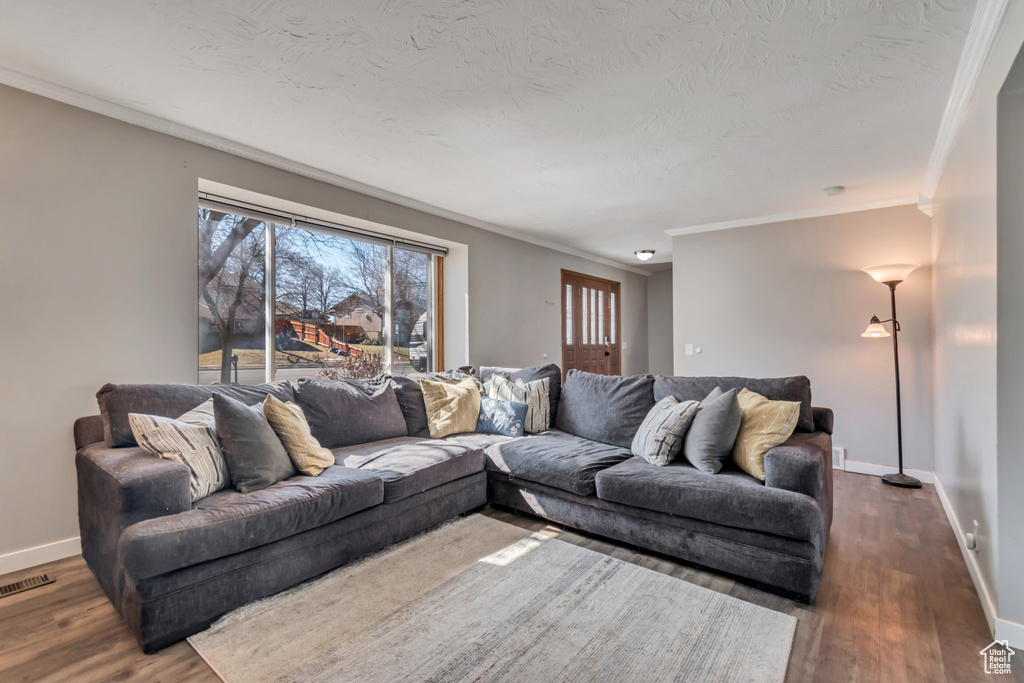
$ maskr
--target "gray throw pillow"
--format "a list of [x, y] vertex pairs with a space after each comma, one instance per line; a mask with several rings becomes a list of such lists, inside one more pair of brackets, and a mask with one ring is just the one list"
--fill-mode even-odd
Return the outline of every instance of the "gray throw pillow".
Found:
[[213, 398], [217, 433], [224, 455], [232, 485], [242, 494], [263, 489], [273, 484], [296, 475], [296, 471], [286, 450], [264, 415], [261, 405], [250, 406], [228, 397], [217, 394]]
[[742, 417], [742, 413], [738, 401], [736, 388], [723, 393], [721, 387], [717, 387], [701, 402], [699, 411], [695, 417], [685, 437], [683, 451], [687, 460], [702, 473], [715, 474], [721, 470], [725, 461], [730, 457], [738, 434]]
[[657, 466], [665, 466], [671, 463], [682, 449], [684, 436], [699, 410], [699, 404], [695, 401], [680, 402], [673, 397], [669, 396], [656, 403], [645, 418], [632, 441], [631, 448], [633, 455], [641, 458]]

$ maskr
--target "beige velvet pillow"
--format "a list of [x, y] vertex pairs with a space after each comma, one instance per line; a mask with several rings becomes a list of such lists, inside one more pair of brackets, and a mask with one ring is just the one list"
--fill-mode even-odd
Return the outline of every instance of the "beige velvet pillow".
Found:
[[457, 384], [421, 380], [420, 384], [423, 394], [427, 415], [430, 437], [437, 439], [452, 434], [475, 432], [481, 404], [481, 396], [475, 379], [469, 378]]
[[280, 440], [299, 473], [309, 476], [319, 476], [326, 468], [335, 465], [335, 458], [331, 451], [321, 446], [317, 439], [313, 437], [307, 420], [301, 408], [293, 402], [284, 403], [269, 393], [263, 403], [263, 410], [267, 420]]
[[799, 419], [801, 403], [797, 402], [781, 401], [771, 401], [757, 393], [744, 389], [737, 396], [742, 413], [741, 424], [733, 452], [733, 458], [740, 469], [762, 481], [766, 479], [764, 459], [766, 452], [785, 442], [793, 433]]

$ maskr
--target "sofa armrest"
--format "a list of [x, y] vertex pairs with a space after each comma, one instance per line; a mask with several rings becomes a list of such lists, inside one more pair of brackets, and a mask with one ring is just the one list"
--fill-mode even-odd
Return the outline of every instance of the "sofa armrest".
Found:
[[833, 434], [834, 418], [834, 414], [832, 410], [828, 408], [818, 407], [812, 407], [812, 414], [815, 427], [815, 431], [819, 431], [831, 435]]
[[796, 433], [782, 445], [768, 451], [765, 456], [766, 486], [797, 492], [809, 496], [817, 501], [825, 517], [827, 535], [832, 516], [832, 481], [831, 436], [823, 431], [817, 431], [812, 433]]
[[78, 483], [79, 521], [83, 556], [108, 594], [113, 598], [117, 581], [117, 545], [123, 530], [139, 521], [190, 510], [191, 503], [188, 468], [182, 464], [158, 458], [137, 447], [111, 448], [102, 443], [95, 443], [78, 450], [76, 457]]

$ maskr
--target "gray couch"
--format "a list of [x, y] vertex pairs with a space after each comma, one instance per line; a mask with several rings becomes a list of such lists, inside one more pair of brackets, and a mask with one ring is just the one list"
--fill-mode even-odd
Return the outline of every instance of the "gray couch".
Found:
[[[424, 439], [425, 409], [416, 379], [392, 377], [385, 385], [351, 382], [359, 390], [316, 382], [218, 388], [177, 385], [106, 385], [98, 395], [102, 414], [75, 422], [81, 539], [85, 560], [143, 648], [152, 652], [205, 628], [213, 619], [244, 604], [286, 589], [490, 502], [745, 578], [777, 591], [812, 601], [819, 583], [831, 516], [831, 411], [811, 407], [807, 379], [749, 380], [738, 378], [604, 378], [572, 371], [560, 396], [560, 369], [550, 365], [528, 369], [481, 368], [483, 381], [497, 372], [524, 380], [550, 377], [555, 426], [547, 433], [516, 438], [466, 433], [441, 440]], [[126, 414], [139, 412], [176, 417], [209, 397], [216, 390], [253, 405], [269, 393], [300, 403], [316, 396], [314, 435], [333, 450], [337, 462], [319, 477], [298, 476], [246, 495], [228, 488], [191, 504], [186, 467], [153, 457], [133, 443]], [[689, 398], [716, 386], [747, 386], [770, 398], [800, 400], [806, 409], [804, 429], [766, 456], [767, 481], [762, 483], [734, 469], [706, 476], [684, 462], [658, 468], [630, 455], [628, 441], [659, 394]], [[335, 410], [356, 411], [345, 419], [357, 430], [347, 435], [325, 419], [323, 406], [330, 401]], [[324, 392], [344, 388], [342, 401]], [[433, 375], [449, 382], [456, 374]], [[373, 397], [360, 403], [359, 391]]]

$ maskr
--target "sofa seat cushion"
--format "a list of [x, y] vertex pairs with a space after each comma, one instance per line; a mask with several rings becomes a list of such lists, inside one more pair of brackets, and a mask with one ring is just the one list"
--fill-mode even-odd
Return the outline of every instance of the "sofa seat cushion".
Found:
[[391, 503], [484, 470], [484, 457], [481, 449], [441, 440], [425, 440], [412, 437], [400, 437], [367, 444], [334, 449], [337, 463], [346, 467], [374, 473], [384, 481], [384, 503]]
[[640, 458], [635, 457], [602, 471], [596, 475], [596, 494], [603, 500], [700, 520], [731, 527], [764, 532], [802, 540], [813, 540], [821, 525], [821, 512], [815, 500], [801, 493], [768, 487], [745, 473], [734, 470], [725, 470], [717, 474], [702, 473], [687, 462], [676, 462], [663, 467], [654, 466]]
[[384, 482], [376, 473], [332, 465], [317, 477], [296, 476], [246, 495], [227, 488], [198, 501], [191, 510], [139, 522], [126, 529], [118, 544], [119, 559], [128, 575], [139, 580], [268, 544], [329, 523], [382, 503], [384, 499]]
[[595, 475], [605, 469], [629, 459], [632, 455], [628, 449], [597, 442], [555, 430], [551, 430], [543, 434], [513, 439], [487, 447], [485, 451], [487, 469], [504, 473], [514, 478], [520, 478], [585, 496], [595, 493]]
[[444, 438], [443, 442], [455, 444], [471, 448], [484, 450], [491, 446], [501, 443], [505, 443], [519, 437], [511, 437], [499, 434], [477, 433], [466, 433], [462, 434], [451, 435]]

